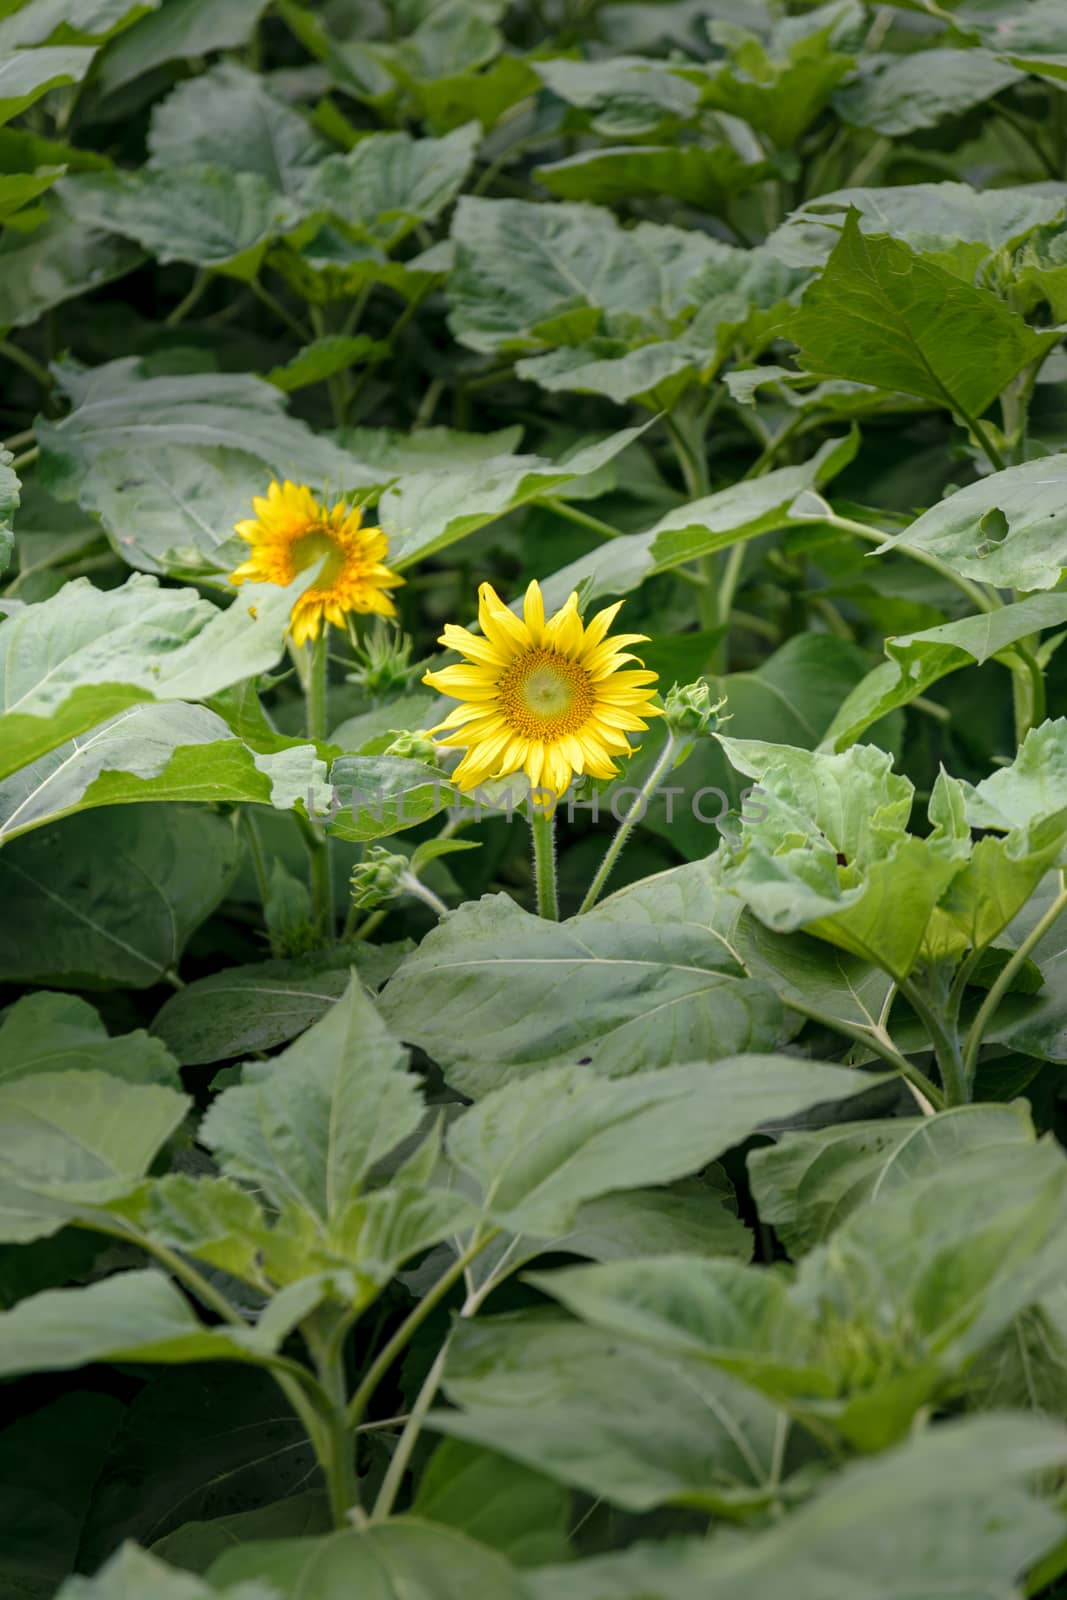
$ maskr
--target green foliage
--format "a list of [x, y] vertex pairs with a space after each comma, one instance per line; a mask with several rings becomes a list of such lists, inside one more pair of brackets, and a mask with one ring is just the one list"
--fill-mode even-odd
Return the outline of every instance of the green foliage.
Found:
[[[505, 0], [0, 0], [0, 1369], [6, 1405], [0, 1432], [0, 1600], [33, 1600], [871, 1600], [1054, 1600], [1067, 1575], [1067, 1132], [1059, 1090], [1067, 1051], [1067, 361], [1067, 40], [1061, 0], [673, 0], [660, 4]], [[466, 789], [441, 723], [485, 756], [483, 781]]]

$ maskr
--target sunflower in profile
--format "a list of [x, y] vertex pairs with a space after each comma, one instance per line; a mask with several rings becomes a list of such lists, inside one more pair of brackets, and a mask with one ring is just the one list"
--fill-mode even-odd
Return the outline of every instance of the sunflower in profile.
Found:
[[266, 496], [252, 499], [255, 518], [236, 523], [235, 532], [251, 546], [249, 557], [229, 576], [235, 586], [250, 581], [288, 585], [306, 568], [326, 558], [314, 584], [294, 603], [289, 625], [295, 645], [317, 639], [324, 622], [344, 626], [347, 612], [395, 617], [397, 611], [388, 591], [405, 582], [384, 563], [389, 540], [379, 527], [362, 527], [362, 511], [339, 501], [329, 510], [315, 499], [309, 487], [272, 481]]
[[[543, 787], [563, 796], [574, 774], [608, 778], [618, 775], [614, 758], [631, 753], [627, 732], [646, 730], [647, 719], [663, 713], [650, 703], [658, 677], [625, 648], [647, 637], [635, 634], [607, 635], [622, 602], [598, 612], [586, 626], [580, 618], [576, 593], [546, 622], [541, 589], [535, 580], [526, 591], [521, 619], [506, 606], [487, 582], [479, 590], [480, 637], [459, 626], [447, 625], [438, 642], [466, 656], [466, 662], [425, 674], [422, 682], [461, 702], [432, 732], [442, 735], [441, 744], [467, 748], [451, 780], [466, 791], [488, 780], [523, 771], [534, 788]], [[638, 668], [624, 671], [623, 664], [636, 661]]]

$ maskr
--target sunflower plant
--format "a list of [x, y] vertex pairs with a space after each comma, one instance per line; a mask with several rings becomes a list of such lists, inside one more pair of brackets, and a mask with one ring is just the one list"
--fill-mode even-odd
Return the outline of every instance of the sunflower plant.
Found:
[[1067, 42], [1060, 0], [587, 4], [577, 1], [5, 0], [0, 6], [0, 1416], [0, 1600], [794, 1600], [1055, 1600], [1067, 1581], [1067, 1134], [1061, 1091], [1067, 1052]]

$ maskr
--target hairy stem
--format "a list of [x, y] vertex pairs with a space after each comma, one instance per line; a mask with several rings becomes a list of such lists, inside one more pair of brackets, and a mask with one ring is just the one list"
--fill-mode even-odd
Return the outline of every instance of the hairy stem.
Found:
[[649, 801], [659, 782], [672, 763], [677, 749], [677, 737], [669, 730], [659, 757], [627, 811], [616, 832], [580, 906], [579, 915], [593, 908], [603, 890], [634, 825], [644, 816]]
[[529, 805], [529, 817], [533, 846], [534, 866], [538, 911], [540, 916], [547, 920], [559, 921], [559, 913], [555, 850], [555, 816], [533, 808], [532, 799]]
[[968, 1032], [962, 1062], [962, 1072], [966, 1093], [972, 1092], [979, 1052], [985, 1033], [1013, 979], [1034, 948], [1067, 907], [1067, 878], [1062, 868], [1059, 874], [1060, 891], [1046, 911], [1016, 949], [991, 986], [974, 1019]]

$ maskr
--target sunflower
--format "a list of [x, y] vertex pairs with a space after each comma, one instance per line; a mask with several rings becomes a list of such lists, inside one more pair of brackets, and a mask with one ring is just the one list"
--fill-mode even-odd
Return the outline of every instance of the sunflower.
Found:
[[[610, 779], [619, 773], [613, 758], [631, 753], [627, 732], [645, 730], [648, 718], [663, 714], [649, 702], [658, 676], [624, 648], [647, 637], [626, 633], [609, 638], [608, 631], [623, 602], [599, 611], [586, 626], [579, 615], [576, 593], [546, 622], [541, 589], [535, 580], [526, 590], [522, 620], [507, 607], [487, 582], [479, 589], [480, 638], [461, 626], [447, 625], [438, 642], [464, 655], [468, 661], [425, 674], [422, 682], [461, 702], [431, 733], [442, 734], [441, 744], [467, 748], [451, 779], [463, 790], [523, 770], [534, 788], [543, 786], [561, 797], [575, 773]], [[638, 670], [622, 670], [623, 663], [636, 661]]]
[[252, 547], [249, 557], [229, 577], [235, 586], [251, 580], [287, 586], [307, 567], [326, 558], [314, 584], [294, 604], [289, 625], [296, 645], [318, 638], [324, 620], [343, 627], [348, 612], [394, 617], [397, 611], [387, 591], [406, 581], [383, 563], [389, 540], [379, 527], [362, 527], [362, 512], [339, 501], [329, 511], [315, 499], [308, 486], [271, 482], [266, 496], [252, 499], [256, 517], [236, 524], [234, 531]]

